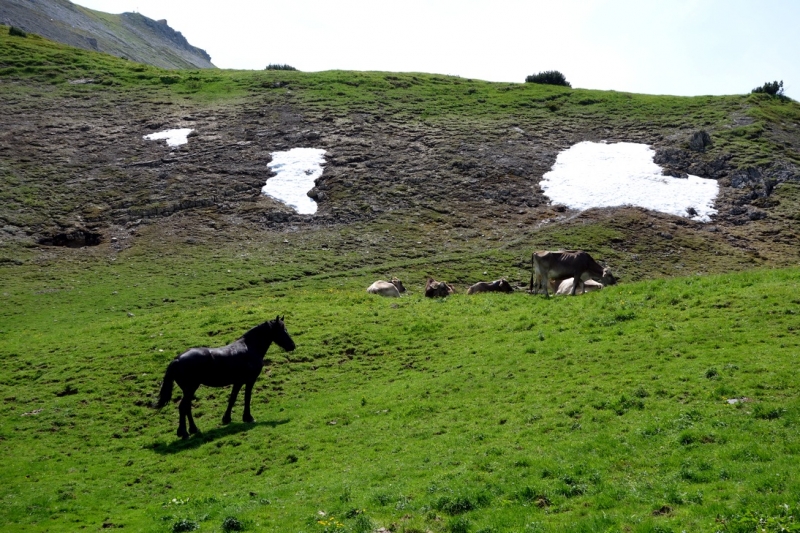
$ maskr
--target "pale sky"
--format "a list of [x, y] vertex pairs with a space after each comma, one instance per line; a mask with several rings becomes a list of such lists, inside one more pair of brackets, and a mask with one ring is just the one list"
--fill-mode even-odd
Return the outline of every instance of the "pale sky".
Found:
[[293, 0], [77, 0], [77, 4], [108, 13], [137, 12], [155, 20], [166, 19], [172, 28], [182, 33], [190, 43], [209, 52], [215, 66], [226, 69], [262, 70], [269, 64], [288, 64], [302, 71], [349, 70], [437, 73], [491, 81], [523, 82], [527, 75], [547, 70], [560, 70], [574, 87], [654, 94], [691, 95], [744, 94], [768, 81], [783, 80], [787, 96], [800, 98], [800, 0]]

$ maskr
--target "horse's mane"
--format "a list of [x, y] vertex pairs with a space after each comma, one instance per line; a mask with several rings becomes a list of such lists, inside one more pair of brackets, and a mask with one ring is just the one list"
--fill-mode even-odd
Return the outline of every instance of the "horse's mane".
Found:
[[261, 337], [265, 334], [265, 329], [270, 330], [275, 320], [269, 320], [252, 328], [245, 333], [241, 338], [246, 342], [250, 339], [252, 339], [255, 337]]

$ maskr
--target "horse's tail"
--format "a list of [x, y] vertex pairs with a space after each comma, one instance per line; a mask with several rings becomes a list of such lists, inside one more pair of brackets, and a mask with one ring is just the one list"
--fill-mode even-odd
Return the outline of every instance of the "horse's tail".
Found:
[[178, 360], [176, 359], [171, 361], [167, 368], [160, 390], [158, 400], [154, 403], [153, 407], [157, 409], [163, 408], [166, 404], [170, 402], [172, 395], [175, 376], [174, 376]]

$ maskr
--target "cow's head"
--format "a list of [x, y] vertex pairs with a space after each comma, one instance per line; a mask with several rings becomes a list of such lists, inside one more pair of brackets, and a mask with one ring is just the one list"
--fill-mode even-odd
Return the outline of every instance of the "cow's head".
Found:
[[398, 278], [394, 277], [391, 279], [391, 283], [397, 288], [399, 293], [403, 293], [407, 291], [406, 290], [402, 283]]
[[605, 267], [603, 270], [602, 275], [599, 281], [604, 285], [612, 285], [616, 284], [618, 278], [615, 277], [609, 268]]
[[509, 293], [513, 292], [513, 289], [509, 282], [504, 278], [502, 278], [497, 282], [498, 284], [498, 290], [501, 292]]

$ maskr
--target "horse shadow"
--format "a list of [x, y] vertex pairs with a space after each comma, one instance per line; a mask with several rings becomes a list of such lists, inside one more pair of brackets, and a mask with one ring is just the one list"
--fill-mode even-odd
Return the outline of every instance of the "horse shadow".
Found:
[[261, 422], [243, 423], [238, 423], [230, 424], [204, 432], [199, 432], [191, 436], [187, 439], [177, 439], [169, 443], [159, 441], [150, 446], [153, 451], [161, 455], [166, 455], [178, 453], [188, 450], [194, 449], [222, 438], [249, 431], [254, 428], [260, 426], [274, 428], [290, 422], [290, 419], [269, 420]]

